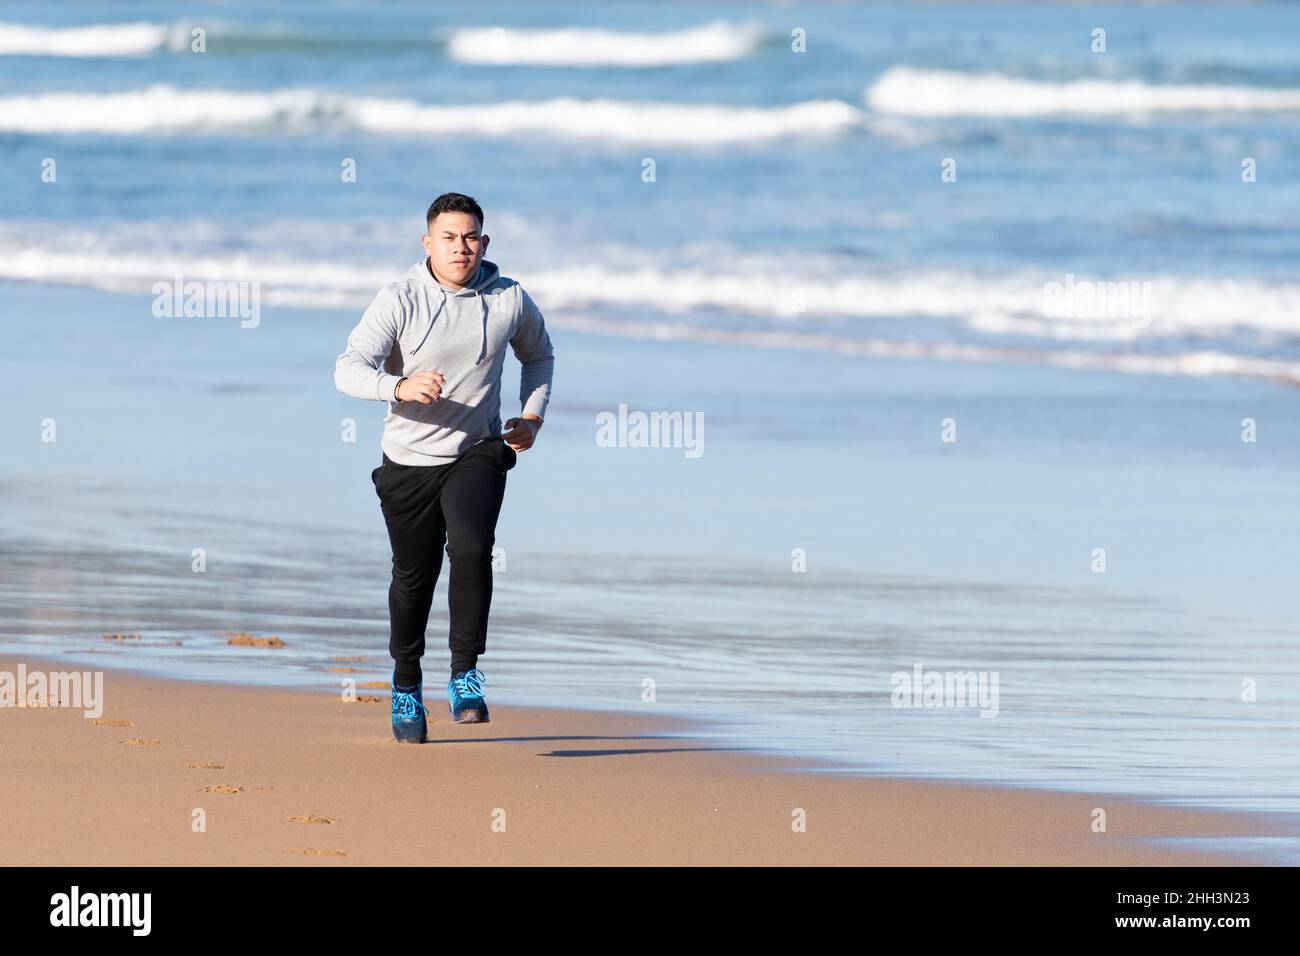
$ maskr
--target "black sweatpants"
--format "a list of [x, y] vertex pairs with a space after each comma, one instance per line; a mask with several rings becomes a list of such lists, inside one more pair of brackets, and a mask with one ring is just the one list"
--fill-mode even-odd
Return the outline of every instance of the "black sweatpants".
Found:
[[492, 552], [495, 541], [495, 528], [503, 499], [507, 471], [515, 465], [518, 456], [502, 439], [493, 437], [475, 444], [454, 461], [440, 466], [401, 465], [383, 455], [383, 463], [371, 473], [387, 526], [392, 550], [392, 579], [389, 592], [390, 653], [395, 663], [394, 681], [407, 687], [421, 682], [426, 629], [445, 544], [451, 567], [449, 587], [451, 674], [473, 668], [484, 651], [492, 591]]

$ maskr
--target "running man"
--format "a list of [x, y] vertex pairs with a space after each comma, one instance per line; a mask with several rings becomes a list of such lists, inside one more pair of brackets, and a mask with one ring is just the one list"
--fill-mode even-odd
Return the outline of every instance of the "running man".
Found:
[[[371, 473], [392, 547], [392, 579], [389, 591], [390, 651], [393, 661], [391, 727], [397, 742], [425, 743], [427, 708], [423, 705], [421, 660], [425, 650], [425, 632], [445, 547], [450, 560], [449, 592], [451, 676], [448, 686], [449, 711], [454, 722], [486, 722], [489, 718], [478, 661], [484, 651], [492, 591], [492, 550], [508, 472], [535, 441], [549, 401], [554, 365], [553, 350], [540, 310], [518, 282], [501, 275], [496, 264], [483, 258], [489, 246], [480, 206], [469, 196], [446, 192], [430, 205], [422, 244], [427, 257], [401, 279], [381, 289], [351, 333], [335, 368], [335, 387], [353, 397], [387, 402], [381, 465]], [[507, 342], [521, 363], [521, 415], [500, 424], [501, 380]]]

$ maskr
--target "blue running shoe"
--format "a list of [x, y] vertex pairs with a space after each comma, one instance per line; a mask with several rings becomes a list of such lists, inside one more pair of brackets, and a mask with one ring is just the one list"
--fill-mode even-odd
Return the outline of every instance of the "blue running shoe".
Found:
[[448, 687], [449, 709], [454, 723], [489, 722], [489, 714], [482, 688], [486, 678], [482, 671], [476, 668], [454, 674], [449, 682]]
[[394, 683], [392, 694], [391, 726], [394, 739], [400, 743], [427, 743], [427, 729], [426, 716], [428, 712], [422, 701], [422, 686], [417, 684], [412, 687], [400, 687]]

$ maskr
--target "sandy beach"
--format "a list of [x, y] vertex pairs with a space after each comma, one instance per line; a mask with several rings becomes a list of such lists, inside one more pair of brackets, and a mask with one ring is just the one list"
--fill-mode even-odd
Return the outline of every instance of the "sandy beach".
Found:
[[[111, 670], [104, 675], [104, 710], [97, 720], [66, 706], [0, 709], [6, 771], [0, 781], [0, 862], [9, 865], [1208, 865], [1253, 862], [1249, 858], [1151, 848], [1142, 838], [1267, 834], [1264, 821], [1248, 815], [1167, 808], [1105, 796], [808, 773], [809, 763], [720, 747], [685, 721], [655, 715], [516, 707], [495, 703], [488, 725], [451, 725], [436, 687], [425, 684], [432, 720], [426, 746], [398, 745], [389, 738], [387, 698], [343, 702], [336, 694], [171, 680]], [[0, 670], [60, 670], [66, 661], [4, 657]], [[1094, 807], [1106, 809], [1107, 833], [1091, 832]], [[792, 825], [800, 809], [807, 826], [801, 833]]]

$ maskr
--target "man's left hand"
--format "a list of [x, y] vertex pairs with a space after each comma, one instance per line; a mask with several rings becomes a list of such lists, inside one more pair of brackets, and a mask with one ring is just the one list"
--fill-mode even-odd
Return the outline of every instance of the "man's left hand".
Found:
[[511, 448], [517, 452], [530, 448], [534, 443], [537, 433], [542, 425], [542, 420], [531, 413], [518, 418], [512, 418], [505, 422], [505, 430], [501, 436]]

